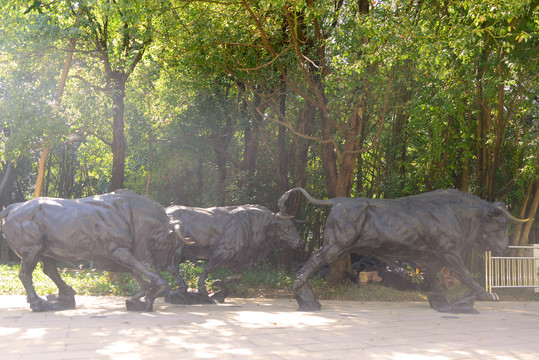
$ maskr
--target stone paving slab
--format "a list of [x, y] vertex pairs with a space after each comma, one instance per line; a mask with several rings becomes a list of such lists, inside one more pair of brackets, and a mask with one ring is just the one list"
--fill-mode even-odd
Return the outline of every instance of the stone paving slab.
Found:
[[43, 313], [32, 313], [23, 296], [0, 296], [0, 359], [5, 360], [37, 359], [42, 360], [76, 359], [85, 360], [93, 359], [128, 360], [163, 359], [386, 359], [440, 360], [455, 359], [539, 359], [539, 302], [478, 302], [475, 307], [480, 311], [479, 315], [438, 313], [430, 309], [427, 302], [378, 302], [322, 301], [322, 310], [315, 312], [298, 312], [296, 300], [276, 299], [227, 299], [226, 304], [189, 306], [166, 304], [161, 298], [156, 301], [153, 313], [126, 312], [125, 298], [76, 296], [77, 308], [73, 310]]

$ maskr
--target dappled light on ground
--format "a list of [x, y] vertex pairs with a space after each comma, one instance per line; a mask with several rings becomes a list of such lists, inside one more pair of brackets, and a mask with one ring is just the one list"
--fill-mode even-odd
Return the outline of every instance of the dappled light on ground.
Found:
[[314, 312], [299, 312], [295, 301], [280, 299], [234, 299], [224, 304], [210, 304], [191, 306], [166, 304], [158, 298], [154, 313], [126, 312], [123, 297], [77, 297], [77, 309], [59, 312], [35, 313], [27, 309], [24, 296], [3, 296], [0, 305], [0, 351], [3, 360], [41, 358], [44, 353], [47, 359], [77, 358], [84, 359], [130, 360], [162, 358], [217, 359], [270, 359], [275, 358], [298, 359], [335, 359], [350, 358], [395, 360], [508, 359], [531, 359], [539, 357], [539, 341], [536, 336], [539, 331], [539, 303], [479, 303], [479, 315], [437, 313], [421, 302], [356, 302], [322, 301], [322, 310]]

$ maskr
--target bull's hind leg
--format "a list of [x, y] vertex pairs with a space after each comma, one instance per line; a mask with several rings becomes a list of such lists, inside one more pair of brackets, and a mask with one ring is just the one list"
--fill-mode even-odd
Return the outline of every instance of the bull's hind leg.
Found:
[[38, 296], [33, 285], [32, 275], [38, 263], [41, 252], [37, 250], [33, 251], [35, 252], [25, 254], [21, 262], [19, 274], [19, 278], [25, 288], [27, 297], [27, 301], [30, 305], [31, 310], [36, 312], [51, 311], [58, 309], [52, 304], [46, 301]]
[[311, 276], [323, 266], [332, 263], [347, 253], [345, 250], [341, 249], [336, 245], [325, 245], [312, 254], [305, 265], [298, 271], [297, 276], [292, 289], [299, 306], [299, 310], [304, 311], [312, 311], [320, 309], [321, 305], [316, 299], [315, 295], [308, 281]]
[[49, 298], [49, 300], [54, 300], [54, 306], [58, 309], [73, 309], [76, 307], [75, 298], [76, 291], [63, 280], [59, 275], [55, 260], [47, 257], [42, 259], [43, 268], [43, 272], [55, 283], [59, 290], [58, 298]]
[[141, 302], [139, 297], [135, 297], [126, 301], [126, 306], [128, 311], [153, 311], [153, 304], [157, 296], [168, 288], [168, 282], [158, 275], [149, 270], [131, 254], [130, 250], [123, 248], [115, 249], [112, 254], [115, 261], [121, 265], [129, 269], [134, 273], [143, 278], [148, 280], [148, 288], [145, 293], [145, 301]]

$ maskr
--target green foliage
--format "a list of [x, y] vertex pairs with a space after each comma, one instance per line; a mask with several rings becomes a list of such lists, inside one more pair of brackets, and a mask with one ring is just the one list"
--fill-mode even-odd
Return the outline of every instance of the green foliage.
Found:
[[[48, 166], [47, 195], [77, 197], [108, 191], [112, 165], [111, 142], [114, 92], [104, 76], [108, 69], [130, 75], [125, 94], [126, 154], [125, 187], [148, 194], [166, 206], [172, 203], [197, 206], [258, 203], [276, 210], [276, 200], [285, 189], [302, 183], [313, 196], [325, 198], [337, 189], [328, 189], [330, 169], [335, 169], [337, 183], [347, 176], [352, 180], [351, 196], [394, 198], [439, 188], [464, 187], [486, 198], [486, 189], [518, 211], [529, 183], [537, 178], [538, 128], [537, 46], [539, 29], [537, 1], [509, 2], [470, 0], [443, 3], [398, 1], [354, 2], [308, 2], [269, 0], [230, 3], [193, 1], [37, 1], [7, 0], [0, 7], [0, 161], [13, 160], [20, 165], [13, 198], [29, 197], [40, 151], [47, 144], [54, 145]], [[60, 108], [54, 108], [55, 93], [70, 39], [77, 39], [77, 49]], [[301, 205], [302, 215], [309, 222], [301, 230], [306, 239], [314, 221], [323, 220], [323, 210]], [[321, 138], [330, 140], [335, 161], [323, 154]], [[353, 171], [343, 175], [344, 153], [351, 154]], [[298, 149], [302, 143], [309, 146], [304, 163]], [[369, 10], [360, 11], [357, 5], [368, 3]], [[145, 54], [133, 68], [129, 65], [141, 54]], [[305, 254], [313, 245], [307, 240]]]
[[[138, 289], [138, 284], [131, 279], [128, 275], [122, 277], [120, 281], [111, 283], [107, 273], [94, 270], [84, 270], [64, 268], [60, 270], [60, 275], [68, 285], [72, 286], [78, 295], [134, 295]], [[24, 288], [18, 277], [19, 265], [14, 265], [0, 264], [0, 275], [3, 280], [0, 289], [0, 293], [5, 294], [25, 294]], [[40, 294], [53, 294], [58, 292], [55, 284], [42, 271], [41, 264], [39, 264], [33, 274], [33, 281], [36, 291]]]

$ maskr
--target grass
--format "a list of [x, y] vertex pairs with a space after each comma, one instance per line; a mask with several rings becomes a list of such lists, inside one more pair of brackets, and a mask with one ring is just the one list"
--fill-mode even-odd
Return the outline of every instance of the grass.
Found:
[[[338, 285], [329, 285], [324, 279], [313, 277], [310, 282], [318, 299], [327, 300], [384, 301], [426, 301], [428, 294], [417, 291], [405, 291], [393, 289], [379, 284], [370, 284], [363, 288], [349, 282]], [[238, 283], [230, 285], [232, 292], [231, 297], [246, 297], [293, 298], [293, 294], [290, 289], [296, 274], [277, 269], [266, 263], [255, 268], [244, 272], [242, 280]], [[89, 269], [76, 269], [64, 267], [59, 270], [62, 277], [80, 295], [107, 295], [130, 296], [136, 293], [139, 285], [127, 274], [117, 274], [113, 276], [107, 272]], [[26, 294], [18, 276], [19, 264], [0, 264], [0, 294], [7, 295]], [[535, 295], [531, 289], [495, 289], [501, 300], [510, 301], [539, 301], [539, 296]], [[42, 272], [40, 264], [33, 273], [33, 280], [37, 293], [43, 295], [57, 293], [56, 285]], [[190, 287], [195, 288], [198, 276], [202, 271], [202, 264], [183, 263], [180, 267], [180, 273]], [[207, 285], [211, 291], [211, 284], [214, 280], [233, 275], [226, 268], [219, 268], [208, 278]], [[448, 292], [448, 298], [452, 298], [465, 291], [467, 287], [461, 286]], [[163, 273], [174, 289], [173, 278], [169, 274]]]

